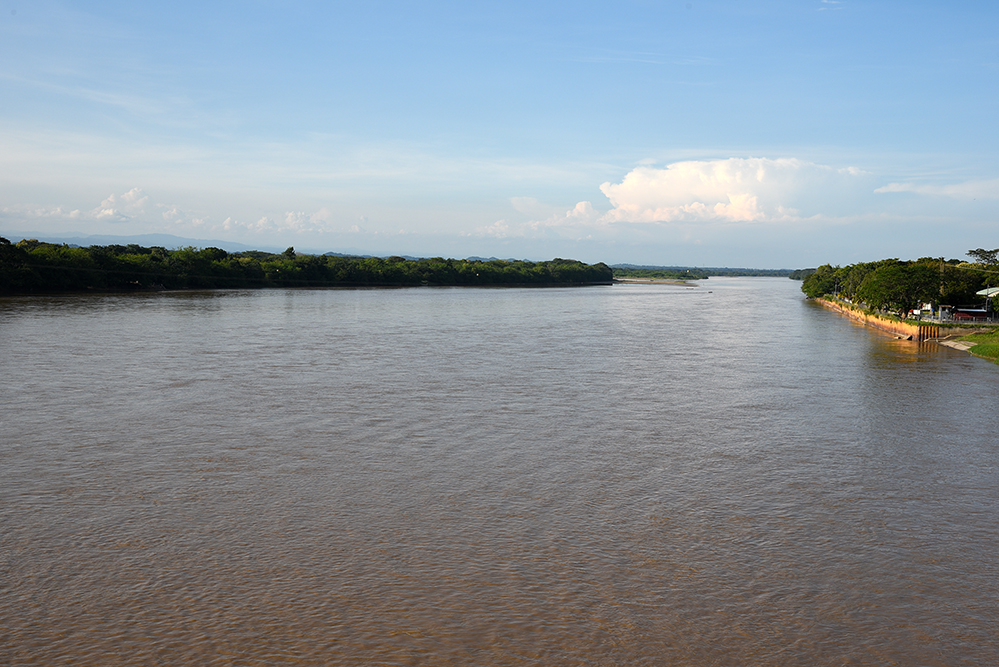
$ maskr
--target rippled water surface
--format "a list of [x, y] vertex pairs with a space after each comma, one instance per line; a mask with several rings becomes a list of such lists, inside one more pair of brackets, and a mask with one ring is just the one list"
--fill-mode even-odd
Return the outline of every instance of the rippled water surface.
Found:
[[114, 664], [657, 665], [999, 665], [999, 368], [949, 348], [894, 340], [806, 302], [791, 279], [711, 279], [696, 288], [642, 285], [565, 289], [445, 289], [207, 292], [0, 299], [0, 665]]

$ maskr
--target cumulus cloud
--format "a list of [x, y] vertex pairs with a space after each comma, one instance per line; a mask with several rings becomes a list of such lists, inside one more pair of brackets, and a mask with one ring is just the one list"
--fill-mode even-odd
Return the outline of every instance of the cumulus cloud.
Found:
[[[121, 195], [111, 194], [95, 207], [84, 210], [62, 206], [42, 207], [28, 205], [14, 206], [7, 206], [2, 209], [3, 213], [26, 220], [70, 221], [75, 220], [93, 222], [97, 221], [113, 223], [143, 221], [151, 217], [148, 208], [151, 199], [141, 188], [135, 187]], [[164, 212], [163, 218], [167, 219], [181, 213], [174, 207], [171, 211]], [[156, 207], [166, 207], [162, 203]]]
[[789, 158], [731, 158], [722, 160], [677, 162], [662, 168], [640, 166], [628, 173], [620, 183], [604, 183], [600, 188], [614, 207], [603, 218], [610, 222], [695, 222], [704, 221], [743, 222], [784, 221], [826, 213], [818, 202], [828, 202], [832, 194], [856, 196], [867, 189], [863, 172], [855, 168], [840, 169]]
[[624, 223], [641, 223], [671, 226], [687, 235], [706, 225], [749, 225], [845, 220], [872, 214], [873, 175], [854, 167], [838, 168], [791, 158], [730, 158], [714, 160], [676, 162], [660, 168], [643, 163], [631, 170], [618, 182], [606, 182], [599, 187], [607, 202], [582, 201], [570, 208], [557, 208], [527, 197], [512, 197], [509, 202], [516, 211], [533, 218], [526, 222], [514, 222], [504, 219], [476, 230], [475, 235], [501, 238], [557, 236], [562, 238], [617, 237], [622, 233]]
[[328, 231], [331, 223], [331, 213], [328, 208], [323, 207], [317, 211], [311, 213], [291, 211], [285, 213], [281, 229], [282, 231], [303, 232], [324, 232]]
[[134, 218], [142, 216], [146, 213], [146, 206], [150, 199], [141, 188], [136, 187], [117, 197], [112, 193], [109, 197], [102, 201], [100, 205], [91, 211], [92, 215], [97, 219], [119, 222], [126, 222]]

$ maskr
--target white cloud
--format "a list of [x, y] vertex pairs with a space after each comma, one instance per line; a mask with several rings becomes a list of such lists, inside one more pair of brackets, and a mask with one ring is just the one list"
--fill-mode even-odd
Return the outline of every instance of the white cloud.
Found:
[[502, 219], [491, 224], [477, 228], [471, 235], [497, 238], [526, 237], [534, 238], [551, 235], [569, 238], [579, 238], [581, 233], [596, 228], [607, 229], [607, 224], [602, 220], [603, 214], [595, 209], [589, 201], [578, 202], [573, 208], [567, 210], [541, 203], [531, 198], [511, 198], [511, 202], [519, 212], [533, 211], [553, 212], [545, 218], [517, 223]]
[[830, 214], [821, 204], [830, 200], [830, 195], [836, 193], [842, 205], [844, 196], [856, 198], [866, 190], [864, 172], [853, 167], [840, 169], [789, 158], [731, 158], [722, 160], [677, 162], [662, 168], [640, 166], [628, 173], [620, 183], [604, 183], [600, 188], [614, 207], [603, 218], [610, 222], [689, 222], [710, 221], [735, 222], [767, 222], [795, 220], [805, 216]]
[[[6, 206], [2, 209], [3, 213], [26, 221], [43, 220], [58, 221], [77, 220], [83, 222], [142, 222], [151, 216], [147, 208], [151, 198], [140, 188], [136, 187], [120, 195], [111, 194], [96, 206], [87, 210], [73, 209], [64, 206], [44, 207], [29, 205]], [[173, 206], [169, 211], [163, 212], [162, 217], [167, 220], [182, 213]], [[165, 208], [167, 205], [157, 203], [156, 207]]]
[[499, 220], [492, 224], [478, 228], [475, 235], [480, 236], [486, 236], [496, 238], [506, 238], [512, 236], [524, 236], [523, 226], [517, 229], [511, 229], [511, 225], [505, 220]]
[[42, 207], [36, 205], [4, 206], [0, 211], [0, 217], [6, 224], [38, 228], [39, 223], [49, 230], [85, 232], [90, 233], [119, 231], [122, 224], [128, 224], [130, 233], [154, 232], [214, 234], [225, 233], [251, 241], [255, 240], [282, 243], [281, 237], [289, 234], [317, 237], [341, 231], [334, 226], [334, 213], [326, 206], [310, 212], [293, 210], [277, 213], [258, 211], [256, 215], [213, 215], [168, 203], [157, 202], [140, 187], [134, 187], [122, 194], [112, 193], [93, 207], [86, 207], [82, 210], [64, 206]]
[[956, 199], [970, 200], [975, 199], [999, 199], [999, 178], [990, 180], [970, 181], [947, 185], [933, 185], [929, 184], [921, 185], [910, 183], [891, 183], [873, 191], [877, 193], [895, 193], [906, 192], [925, 195], [950, 197]]
[[328, 208], [324, 207], [312, 213], [290, 211], [285, 214], [283, 224], [278, 227], [279, 231], [306, 232], [317, 232], [321, 233], [331, 231], [331, 213]]
[[92, 216], [99, 220], [106, 220], [118, 222], [126, 222], [145, 214], [145, 207], [149, 200], [149, 196], [145, 194], [141, 188], [135, 187], [127, 192], [117, 197], [113, 193], [103, 200], [100, 205], [91, 211]]
[[514, 209], [526, 215], [535, 214], [532, 221], [518, 223], [503, 219], [475, 230], [473, 235], [500, 238], [514, 237], [579, 239], [594, 238], [614, 239], [639, 233], [633, 226], [629, 232], [622, 223], [650, 223], [654, 226], [669, 225], [675, 233], [688, 240], [698, 233], [697, 229], [709, 226], [742, 227], [815, 221], [835, 222], [869, 216], [873, 199], [871, 174], [855, 167], [838, 168], [790, 158], [732, 158], [718, 160], [684, 161], [657, 168], [644, 164], [634, 168], [618, 183], [606, 182], [599, 188], [607, 197], [611, 208], [602, 210], [589, 201], [581, 201], [571, 208], [557, 208], [526, 197], [512, 197], [510, 202]]

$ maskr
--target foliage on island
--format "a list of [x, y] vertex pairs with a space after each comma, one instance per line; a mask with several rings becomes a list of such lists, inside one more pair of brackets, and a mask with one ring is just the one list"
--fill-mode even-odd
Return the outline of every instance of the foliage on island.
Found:
[[82, 248], [25, 240], [14, 244], [0, 237], [0, 293], [25, 293], [167, 289], [298, 287], [458, 285], [577, 285], [612, 282], [612, 270], [604, 263], [589, 265], [575, 260], [558, 258], [543, 262], [491, 260], [475, 261], [438, 258], [420, 259], [302, 255], [289, 248], [282, 254], [254, 251], [231, 253], [212, 247], [201, 249], [190, 247], [174, 250], [134, 245], [93, 246]]
[[708, 274], [700, 269], [685, 269], [660, 267], [660, 268], [615, 267], [612, 267], [614, 278], [631, 278], [665, 280], [693, 280], [708, 279]]
[[955, 306], [982, 305], [984, 299], [975, 292], [999, 281], [999, 262], [995, 261], [999, 249], [990, 251], [978, 249], [968, 253], [976, 262], [965, 262], [956, 259], [924, 258], [913, 261], [886, 259], [873, 262], [853, 264], [845, 267], [826, 265], [820, 266], [804, 278], [801, 290], [811, 298], [832, 295], [851, 301], [864, 303], [873, 310], [894, 313], [904, 320], [912, 310], [925, 303]]
[[717, 267], [697, 267], [655, 266], [624, 264], [612, 265], [615, 278], [631, 278], [681, 280], [697, 280], [706, 279], [712, 276], [723, 277], [793, 277], [794, 271], [787, 269], [760, 269]]
[[788, 269], [762, 269], [740, 268], [716, 267], [706, 267], [703, 269], [709, 276], [726, 277], [789, 277], [792, 271]]

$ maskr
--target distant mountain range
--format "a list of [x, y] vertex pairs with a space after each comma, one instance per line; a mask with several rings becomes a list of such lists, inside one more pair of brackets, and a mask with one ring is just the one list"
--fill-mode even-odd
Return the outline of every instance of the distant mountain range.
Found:
[[[192, 246], [197, 248], [216, 247], [232, 253], [254, 251], [281, 253], [285, 248], [274, 246], [252, 246], [236, 242], [214, 239], [196, 239], [160, 233], [132, 235], [108, 235], [62, 236], [31, 232], [0, 232], [1, 236], [15, 243], [23, 239], [36, 239], [43, 242], [82, 247], [97, 245], [126, 245], [133, 244], [145, 247], [159, 246], [169, 249], [174, 249]], [[343, 257], [389, 257], [390, 255], [376, 255], [356, 249], [349, 248], [339, 252], [331, 252], [309, 248], [295, 248], [299, 253]], [[499, 259], [495, 257], [473, 257], [465, 258], [471, 261], [491, 261]], [[400, 256], [408, 260], [418, 260], [424, 257], [404, 255], [391, 255]], [[535, 261], [511, 259], [503, 261]]]
[[[274, 246], [253, 246], [231, 241], [216, 239], [195, 239], [159, 233], [132, 235], [108, 235], [62, 236], [41, 233], [7, 232], [0, 232], [0, 235], [15, 243], [22, 239], [37, 239], [44, 242], [83, 247], [95, 245], [125, 245], [134, 244], [146, 247], [156, 246], [173, 249], [191, 246], [198, 248], [215, 247], [231, 252], [259, 251], [277, 253], [283, 252], [285, 248]], [[347, 252], [325, 253], [340, 256], [373, 256], [347, 248]], [[310, 254], [325, 254], [321, 250], [297, 248], [297, 250]]]

